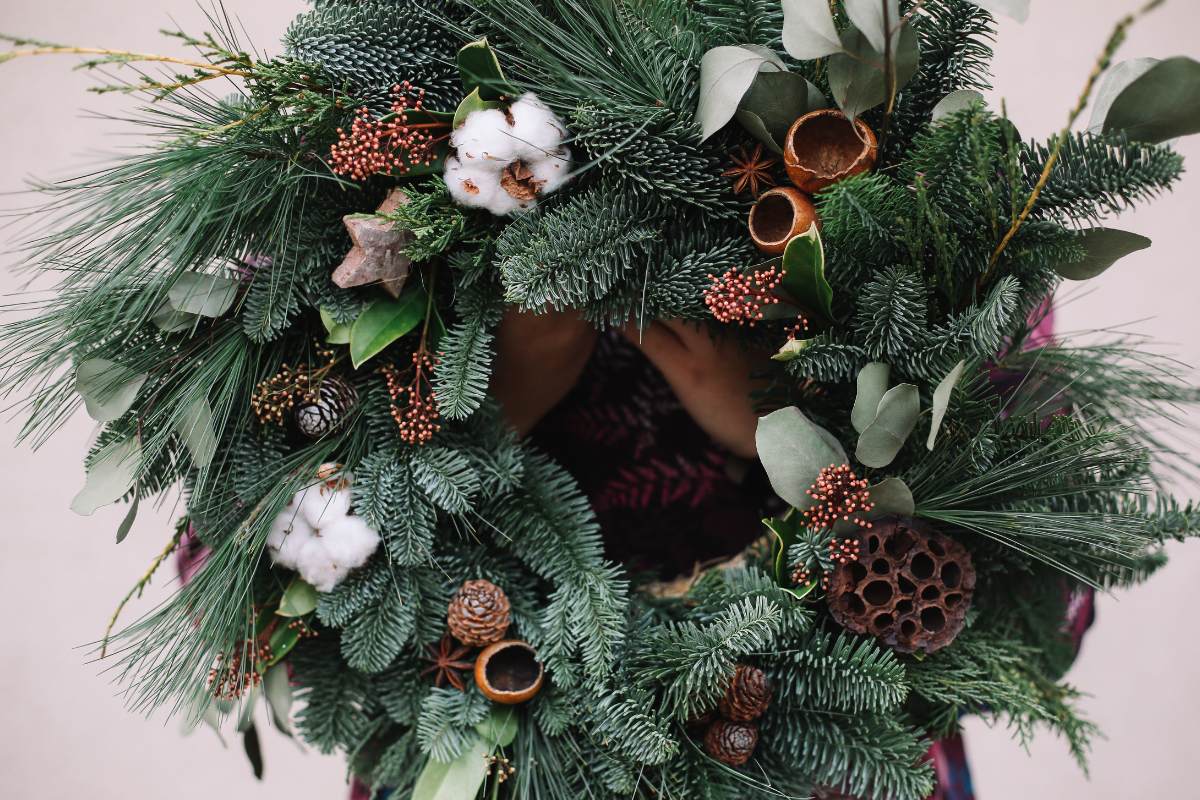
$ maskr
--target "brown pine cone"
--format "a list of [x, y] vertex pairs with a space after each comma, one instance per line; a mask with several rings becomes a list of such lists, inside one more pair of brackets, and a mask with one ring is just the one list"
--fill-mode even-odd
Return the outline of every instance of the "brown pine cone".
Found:
[[724, 696], [719, 703], [720, 714], [731, 721], [748, 722], [758, 718], [768, 709], [772, 695], [772, 688], [766, 674], [759, 668], [747, 665], [738, 665]]
[[758, 727], [751, 723], [744, 723], [725, 720], [717, 720], [710, 725], [704, 737], [705, 750], [714, 758], [730, 766], [740, 766], [746, 763], [752, 755], [757, 744], [758, 736]]
[[448, 627], [455, 638], [466, 646], [481, 647], [503, 640], [511, 621], [509, 600], [501, 588], [486, 580], [472, 580], [464, 583], [450, 603], [447, 618]]

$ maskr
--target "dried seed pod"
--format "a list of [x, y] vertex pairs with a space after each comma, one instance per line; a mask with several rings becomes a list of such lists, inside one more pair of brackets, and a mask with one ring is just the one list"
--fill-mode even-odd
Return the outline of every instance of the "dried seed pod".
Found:
[[860, 118], [852, 122], [841, 112], [834, 109], [821, 109], [805, 115], [796, 120], [786, 135], [784, 147], [784, 161], [789, 178], [796, 187], [810, 195], [839, 181], [872, 169], [878, 157], [878, 144], [874, 132]]
[[773, 255], [782, 254], [793, 237], [805, 233], [817, 220], [817, 211], [811, 200], [798, 189], [791, 187], [777, 187], [762, 194], [755, 202], [749, 214], [748, 225], [753, 242], [762, 252]]
[[843, 626], [856, 633], [873, 635], [898, 651], [931, 653], [951, 643], [961, 630], [972, 599], [976, 576], [970, 555], [962, 545], [920, 521], [904, 517], [888, 517], [874, 522], [873, 528], [862, 533], [860, 561], [840, 565], [834, 573], [827, 594], [831, 614]]
[[504, 638], [510, 624], [510, 603], [504, 591], [488, 580], [472, 580], [464, 583], [450, 603], [447, 618], [448, 627], [453, 636], [465, 645], [479, 647], [491, 644]]
[[758, 741], [758, 729], [754, 724], [725, 720], [721, 719], [712, 723], [705, 733], [704, 744], [706, 752], [714, 758], [730, 766], [740, 766], [746, 763], [753, 753]]
[[730, 720], [740, 722], [749, 722], [761, 716], [768, 709], [772, 695], [772, 688], [766, 673], [757, 667], [746, 665], [738, 665], [723, 698], [718, 702], [721, 715]]
[[347, 417], [358, 401], [358, 395], [353, 386], [338, 377], [328, 377], [321, 381], [314, 398], [309, 401], [303, 401], [296, 406], [293, 416], [296, 427], [304, 435], [314, 439], [319, 439], [337, 430], [345, 421]]
[[518, 640], [505, 640], [493, 644], [484, 649], [476, 659], [474, 669], [474, 679], [481, 692], [493, 702], [508, 705], [521, 703], [530, 699], [540, 691], [544, 680], [544, 669], [531, 645]]

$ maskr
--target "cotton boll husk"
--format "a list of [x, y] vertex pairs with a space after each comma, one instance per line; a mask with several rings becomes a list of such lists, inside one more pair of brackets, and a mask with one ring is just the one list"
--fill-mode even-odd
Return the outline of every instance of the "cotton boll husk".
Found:
[[517, 151], [520, 143], [510, 135], [510, 127], [504, 113], [497, 109], [483, 109], [471, 113], [460, 127], [451, 134], [451, 145], [456, 149], [459, 159], [467, 163], [493, 164], [498, 172], [506, 164], [518, 158]]
[[544, 158], [547, 154], [558, 150], [567, 134], [566, 130], [555, 114], [532, 93], [526, 93], [508, 109], [513, 119], [513, 125], [507, 128], [507, 133], [514, 141], [515, 157], [527, 160]]
[[[456, 158], [452, 157], [446, 160], [444, 177], [452, 198], [459, 204], [467, 207], [490, 208], [490, 204], [501, 190], [499, 180], [499, 171], [494, 171], [488, 166], [465, 164]], [[467, 185], [473, 185], [477, 191], [473, 192], [468, 190]]]
[[571, 174], [571, 153], [566, 147], [561, 147], [553, 154], [537, 160], [526, 161], [527, 165], [534, 174], [535, 180], [542, 182], [541, 191], [543, 195], [551, 193], [559, 188], [567, 182]]
[[321, 539], [326, 551], [333, 561], [340, 566], [350, 569], [362, 566], [376, 550], [380, 543], [380, 536], [360, 517], [348, 516], [337, 520], [323, 528]]
[[273, 521], [267, 539], [267, 545], [274, 563], [286, 567], [296, 569], [300, 552], [304, 546], [312, 537], [311, 527], [297, 512], [297, 508], [290, 503]]
[[333, 490], [321, 484], [304, 489], [297, 497], [297, 502], [301, 515], [310, 526], [317, 528], [349, 514], [351, 497], [348, 490]]

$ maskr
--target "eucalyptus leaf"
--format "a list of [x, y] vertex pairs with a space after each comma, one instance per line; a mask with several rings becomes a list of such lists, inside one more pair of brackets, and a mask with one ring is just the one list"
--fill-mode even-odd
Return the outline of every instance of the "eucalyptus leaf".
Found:
[[1150, 239], [1138, 234], [1117, 229], [1099, 228], [1086, 229], [1080, 233], [1080, 243], [1086, 253], [1080, 261], [1056, 266], [1057, 273], [1068, 280], [1082, 281], [1098, 276], [1120, 259], [1131, 254], [1151, 247], [1152, 243]]
[[213, 414], [206, 398], [200, 395], [186, 407], [175, 423], [175, 430], [189, 452], [196, 467], [203, 468], [210, 464], [216, 452], [218, 444], [214, 429]]
[[181, 275], [168, 291], [168, 299], [172, 308], [179, 312], [213, 318], [221, 316], [232, 306], [240, 285], [234, 278], [191, 272]]
[[1030, 0], [967, 0], [970, 2], [996, 16], [1003, 15], [1022, 23], [1027, 20], [1030, 9]]
[[932, 400], [932, 416], [931, 427], [926, 444], [928, 450], [932, 451], [935, 446], [937, 436], [946, 414], [953, 390], [961, 378], [966, 365], [965, 360], [960, 360], [955, 366], [943, 379], [934, 390]]
[[920, 416], [920, 400], [918, 388], [911, 384], [901, 384], [887, 391], [880, 401], [875, 419], [860, 435], [855, 455], [861, 463], [871, 467], [882, 468], [890, 464], [904, 444]]
[[828, 0], [782, 0], [784, 19], [782, 33], [782, 43], [787, 53], [797, 60], [803, 61], [821, 58], [841, 51], [841, 44]]
[[140, 498], [136, 493], [126, 514], [119, 526], [116, 535], [116, 543], [120, 544], [126, 539], [136, 519], [139, 510]]
[[1120, 62], [1107, 70], [1096, 92], [1095, 98], [1092, 102], [1092, 113], [1088, 130], [1096, 135], [1103, 132], [1106, 119], [1115, 99], [1134, 81], [1142, 76], [1161, 60], [1154, 58], [1138, 58]]
[[911, 490], [903, 480], [897, 477], [890, 477], [868, 488], [870, 500], [875, 506], [866, 516], [868, 521], [891, 515], [910, 516], [915, 512], [915, 501]]
[[94, 420], [104, 423], [111, 422], [121, 417], [131, 408], [148, 377], [147, 373], [137, 373], [115, 362], [100, 358], [84, 360], [76, 369], [75, 380], [76, 391], [82, 396], [87, 412]]
[[780, 287], [807, 312], [820, 315], [828, 322], [833, 322], [832, 300], [833, 294], [832, 289], [825, 276], [825, 260], [823, 244], [817, 226], [814, 222], [806, 232], [790, 239], [782, 258], [784, 274]]
[[415, 783], [410, 800], [464, 800], [476, 796], [489, 771], [487, 756], [491, 754], [491, 749], [481, 736], [477, 736], [458, 758], [448, 763], [440, 762], [430, 758]]
[[860, 370], [857, 377], [857, 392], [851, 415], [852, 426], [860, 434], [868, 428], [876, 419], [880, 402], [888, 389], [890, 370], [889, 364], [880, 362], [871, 362]]
[[381, 298], [366, 308], [353, 324], [349, 343], [352, 363], [356, 369], [397, 340], [413, 331], [424, 319], [426, 308], [426, 294], [421, 290], [414, 288], [402, 294], [399, 299]]
[[1167, 59], [1155, 64], [1127, 85], [1115, 98], [1104, 119], [1103, 132], [1123, 132], [1133, 141], [1160, 143], [1182, 136], [1200, 133], [1200, 62], [1182, 56]]
[[325, 328], [327, 333], [326, 342], [330, 344], [348, 344], [350, 340], [350, 336], [352, 325], [348, 323], [340, 323], [335, 320], [330, 312], [323, 308], [319, 312], [322, 323]]
[[935, 122], [984, 102], [984, 95], [976, 90], [964, 89], [949, 93], [936, 104], [932, 112], [932, 120]]
[[844, 0], [845, 11], [851, 22], [867, 39], [875, 50], [880, 53], [884, 53], [890, 36], [892, 48], [895, 46], [901, 26], [901, 17], [899, 7], [899, 0]]
[[750, 133], [777, 153], [781, 153], [786, 134], [795, 120], [811, 111], [827, 107], [827, 100], [818, 88], [801, 75], [789, 72], [769, 71], [759, 73], [743, 98], [736, 113], [737, 120]]
[[508, 747], [515, 738], [518, 728], [518, 717], [515, 709], [511, 706], [493, 705], [484, 719], [476, 725], [475, 729], [483, 739], [493, 747]]
[[318, 603], [317, 589], [298, 576], [294, 576], [285, 590], [276, 613], [280, 616], [291, 618], [303, 616], [314, 611]]
[[140, 443], [135, 436], [110, 443], [97, 452], [87, 468], [87, 475], [83, 489], [76, 495], [71, 504], [71, 509], [77, 514], [88, 516], [101, 507], [115, 502], [125, 495], [135, 484], [137, 470], [140, 465], [142, 452]]
[[[844, 52], [830, 57], [828, 68], [828, 77], [830, 88], [839, 108], [852, 119], [888, 100], [888, 85], [883, 55], [876, 51], [863, 33], [851, 27], [841, 33]], [[899, 31], [894, 56], [895, 89], [898, 93], [916, 74], [920, 58], [919, 39], [911, 25], [906, 24]]]
[[756, 435], [756, 442], [759, 458], [777, 495], [796, 508], [807, 508], [813, 503], [807, 492], [823, 468], [846, 462], [845, 451], [834, 435], [812, 422], [797, 407], [786, 407], [759, 419]]
[[288, 735], [292, 735], [291, 718], [291, 710], [293, 698], [293, 694], [287, 666], [282, 664], [278, 664], [267, 670], [263, 680], [263, 690], [274, 726], [280, 731]]
[[[507, 81], [495, 52], [485, 36], [462, 47], [457, 54], [457, 65], [464, 88], [470, 93], [478, 95], [481, 100], [499, 100], [502, 96], [513, 93], [513, 88]], [[455, 114], [455, 127], [459, 121]]]
[[238, 718], [236, 723], [235, 730], [240, 733], [244, 733], [252, 728], [254, 724], [254, 712], [261, 690], [260, 686], [254, 686], [249, 691], [238, 700]]
[[783, 70], [784, 66], [781, 61], [761, 48], [734, 46], [721, 46], [709, 50], [702, 56], [700, 71], [700, 92], [697, 115], [701, 127], [702, 141], [712, 136], [733, 118], [743, 98], [750, 88], [759, 72], [763, 70]]
[[200, 319], [197, 315], [178, 311], [172, 307], [169, 300], [164, 302], [152, 316], [151, 321], [154, 326], [164, 333], [175, 333], [194, 328]]

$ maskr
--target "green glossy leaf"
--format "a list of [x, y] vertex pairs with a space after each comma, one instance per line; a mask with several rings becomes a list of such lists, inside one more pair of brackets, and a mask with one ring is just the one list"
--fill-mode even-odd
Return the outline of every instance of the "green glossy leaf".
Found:
[[1106, 71], [1096, 91], [1095, 97], [1091, 104], [1092, 112], [1088, 130], [1095, 134], [1103, 133], [1105, 121], [1114, 101], [1132, 82], [1142, 76], [1161, 60], [1154, 58], [1137, 58], [1118, 63]]
[[825, 261], [823, 243], [815, 222], [806, 232], [790, 239], [781, 260], [784, 272], [781, 288], [808, 313], [819, 315], [827, 322], [833, 322], [832, 301], [833, 291], [825, 276]]
[[87, 468], [87, 475], [83, 489], [76, 495], [71, 504], [71, 509], [77, 514], [88, 516], [101, 507], [115, 502], [125, 495], [134, 485], [142, 454], [141, 445], [135, 436], [106, 445], [98, 452]]
[[828, 103], [819, 89], [801, 75], [795, 73], [778, 71], [759, 72], [749, 90], [743, 98], [736, 113], [737, 120], [748, 131], [776, 153], [782, 153], [782, 144], [785, 140], [787, 132], [796, 119], [814, 110], [827, 107]]
[[775, 493], [795, 508], [808, 508], [813, 501], [806, 493], [824, 467], [845, 463], [846, 457], [844, 449], [833, 434], [812, 422], [797, 408], [788, 406], [759, 419], [756, 434], [756, 444], [759, 457]]
[[272, 721], [277, 730], [290, 736], [292, 732], [291, 721], [291, 710], [293, 698], [293, 693], [286, 665], [279, 664], [267, 670], [263, 680], [263, 689]]
[[181, 275], [168, 292], [168, 299], [172, 308], [179, 312], [206, 317], [219, 317], [229, 310], [237, 296], [239, 284], [235, 279], [221, 276], [189, 272]]
[[465, 122], [468, 116], [476, 111], [500, 108], [502, 104], [499, 100], [486, 100], [481, 96], [480, 89], [476, 88], [461, 101], [455, 110], [452, 122], [452, 127], [457, 128]]
[[[849, 118], [855, 118], [864, 112], [885, 102], [888, 98], [888, 85], [883, 55], [876, 51], [863, 33], [852, 27], [841, 33], [844, 52], [830, 57], [828, 68], [829, 85], [838, 106]], [[919, 39], [911, 25], [905, 24], [900, 31], [894, 56], [895, 89], [898, 93], [916, 74], [920, 58]]]
[[350, 349], [352, 364], [356, 369], [397, 340], [411, 332], [423, 321], [426, 309], [426, 292], [414, 287], [401, 295], [399, 299], [381, 298], [367, 307], [354, 323], [351, 330]]
[[932, 401], [932, 419], [930, 432], [926, 444], [928, 450], [932, 451], [935, 447], [936, 439], [943, 421], [954, 389], [961, 378], [966, 364], [965, 360], [960, 360], [956, 365], [943, 379], [934, 390]]
[[518, 730], [518, 717], [516, 709], [511, 706], [493, 705], [490, 709], [487, 717], [475, 726], [476, 730], [486, 743], [490, 744], [493, 749], [506, 747], [510, 745], [515, 738]]
[[1161, 143], [1178, 137], [1200, 133], [1200, 62], [1183, 56], [1166, 59], [1153, 65], [1130, 83], [1116, 96], [1105, 117], [1103, 128], [1105, 132], [1122, 131], [1133, 141]]
[[1056, 269], [1059, 275], [1069, 280], [1082, 281], [1098, 276], [1122, 258], [1136, 252], [1147, 249], [1152, 245], [1151, 239], [1138, 234], [1116, 229], [1094, 228], [1080, 232], [1080, 243], [1085, 251], [1085, 256], [1078, 262], [1059, 265]]
[[469, 92], [478, 94], [481, 100], [496, 100], [505, 95], [513, 94], [513, 87], [508, 83], [496, 54], [485, 37], [463, 46], [459, 51], [457, 57], [457, 64], [463, 85]]
[[970, 2], [996, 16], [1007, 16], [1021, 23], [1027, 20], [1030, 8], [1030, 0], [967, 0]]
[[330, 344], [338, 344], [343, 345], [350, 343], [350, 338], [352, 325], [349, 323], [338, 323], [327, 310], [322, 308], [320, 311], [320, 316], [322, 323], [327, 331], [326, 342]]
[[797, 60], [804, 61], [821, 58], [841, 51], [841, 44], [828, 0], [782, 0], [784, 19], [782, 34], [782, 43], [787, 53]]
[[487, 759], [492, 749], [478, 735], [457, 759], [447, 764], [430, 758], [415, 783], [410, 800], [469, 800], [475, 798], [489, 771]]
[[984, 102], [984, 96], [976, 90], [965, 89], [951, 92], [936, 104], [932, 112], [932, 120], [935, 122]]
[[889, 38], [894, 48], [900, 32], [900, 19], [899, 0], [843, 0], [844, 9], [852, 24], [863, 34], [874, 49], [880, 53], [884, 53]]
[[285, 590], [276, 613], [280, 616], [291, 618], [303, 616], [315, 610], [319, 599], [317, 591], [314, 587], [296, 575]]
[[131, 408], [148, 377], [147, 373], [137, 373], [119, 364], [106, 359], [94, 358], [83, 361], [76, 369], [75, 382], [76, 391], [82, 396], [88, 415], [98, 422], [111, 422], [121, 417]]
[[872, 362], [863, 367], [858, 374], [856, 399], [852, 409], [851, 419], [854, 429], [861, 434], [876, 418], [880, 401], [889, 388], [890, 365], [880, 362]]
[[747, 93], [759, 72], [763, 70], [785, 70], [784, 66], [777, 56], [764, 49], [751, 46], [722, 46], [711, 49], [702, 56], [700, 72], [700, 90], [697, 114], [703, 140], [712, 136], [733, 118], [743, 98]]
[[786, 363], [797, 358], [809, 345], [812, 339], [789, 339], [775, 354], [771, 356], [772, 360]]
[[901, 384], [887, 391], [880, 401], [875, 419], [860, 435], [855, 455], [861, 463], [871, 467], [882, 468], [890, 464], [904, 444], [920, 416], [920, 398], [918, 388], [911, 384]]
[[214, 430], [213, 415], [207, 399], [201, 395], [185, 408], [175, 423], [175, 430], [189, 452], [196, 467], [203, 468], [210, 464], [216, 452], [218, 444]]
[[773, 560], [776, 580], [781, 585], [791, 585], [791, 580], [786, 571], [787, 564], [786, 555], [788, 550], [798, 539], [803, 527], [803, 517], [795, 513], [781, 518], [764, 519], [763, 522], [772, 535], [774, 543], [774, 553]]
[[286, 657], [299, 641], [300, 633], [298, 629], [287, 626], [278, 626], [271, 635], [269, 643], [271, 648], [271, 658], [264, 666], [276, 665]]
[[139, 510], [140, 498], [136, 493], [126, 514], [119, 526], [116, 535], [116, 543], [120, 544], [126, 539], [135, 521]]

